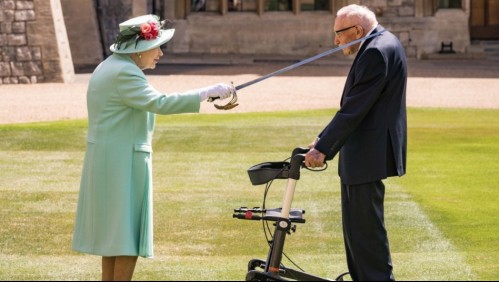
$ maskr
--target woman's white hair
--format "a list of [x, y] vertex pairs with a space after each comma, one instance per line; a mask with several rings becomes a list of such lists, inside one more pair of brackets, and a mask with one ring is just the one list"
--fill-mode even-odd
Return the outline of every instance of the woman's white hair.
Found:
[[355, 17], [360, 20], [360, 24], [364, 29], [368, 31], [378, 25], [378, 23], [375, 15], [370, 9], [365, 6], [355, 5], [357, 4], [351, 4], [340, 9], [337, 13], [337, 17], [344, 17], [348, 18]]

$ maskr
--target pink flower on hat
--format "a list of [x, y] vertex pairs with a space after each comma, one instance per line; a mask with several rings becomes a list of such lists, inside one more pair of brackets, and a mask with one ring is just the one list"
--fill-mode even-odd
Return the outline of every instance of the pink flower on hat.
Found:
[[[159, 16], [153, 15], [146, 15], [132, 19], [120, 24], [120, 31], [112, 48], [116, 49], [113, 52], [120, 52], [120, 48], [125, 50], [129, 44], [135, 44], [135, 49], [137, 49], [137, 45], [140, 41], [145, 40], [150, 41], [154, 41], [147, 44], [144, 44], [143, 48], [149, 48], [149, 46], [155, 46], [156, 40], [160, 38], [161, 33], [166, 24], [171, 24], [171, 21], [166, 20], [160, 21]], [[162, 39], [166, 39], [163, 41], [168, 41], [171, 36]]]
[[140, 37], [145, 39], [147, 40], [151, 40], [156, 39], [159, 33], [159, 28], [155, 22], [150, 22], [148, 23], [144, 23], [140, 25]]

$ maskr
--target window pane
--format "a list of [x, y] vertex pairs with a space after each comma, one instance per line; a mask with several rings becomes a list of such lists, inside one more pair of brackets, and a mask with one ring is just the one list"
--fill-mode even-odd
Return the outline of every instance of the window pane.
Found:
[[462, 8], [461, 4], [462, 0], [438, 0], [438, 8]]
[[329, 10], [329, 0], [301, 0], [301, 10], [304, 11], [324, 10]]
[[491, 0], [489, 3], [489, 24], [492, 25], [499, 25], [499, 0]]
[[192, 0], [192, 11], [195, 12], [209, 11], [210, 12], [216, 12], [220, 11], [220, 1], [222, 0]]
[[485, 24], [484, 19], [485, 21], [485, 11], [484, 2], [482, 1], [472, 1], [471, 4], [471, 16], [470, 14], [471, 22], [471, 26], [484, 26]]
[[257, 0], [228, 0], [228, 10], [232, 12], [237, 12], [237, 11], [241, 12], [248, 11], [256, 11], [256, 8]]
[[291, 11], [292, 9], [292, 0], [265, 0], [265, 4], [264, 9], [266, 11]]

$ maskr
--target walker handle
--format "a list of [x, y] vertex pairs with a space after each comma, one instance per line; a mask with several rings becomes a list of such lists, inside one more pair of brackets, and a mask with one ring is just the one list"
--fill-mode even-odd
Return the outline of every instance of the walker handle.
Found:
[[310, 150], [310, 148], [298, 147], [296, 148], [292, 151], [292, 157], [291, 155], [292, 159], [295, 155], [301, 154], [305, 154], [309, 152]]
[[300, 176], [300, 170], [303, 165], [303, 163], [305, 159], [305, 154], [311, 149], [307, 148], [303, 148], [299, 147], [293, 150], [292, 154], [291, 163], [289, 171], [288, 178], [299, 180]]

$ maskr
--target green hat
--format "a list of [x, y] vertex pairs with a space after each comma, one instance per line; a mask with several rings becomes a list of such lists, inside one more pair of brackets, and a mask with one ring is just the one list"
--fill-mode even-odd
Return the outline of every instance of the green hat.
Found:
[[159, 17], [155, 15], [145, 15], [130, 19], [120, 24], [119, 23], [120, 31], [115, 43], [110, 46], [110, 50], [115, 53], [124, 54], [128, 54], [147, 51], [156, 48], [169, 41], [174, 35], [174, 29], [163, 29], [164, 27], [165, 21], [159, 21]]

